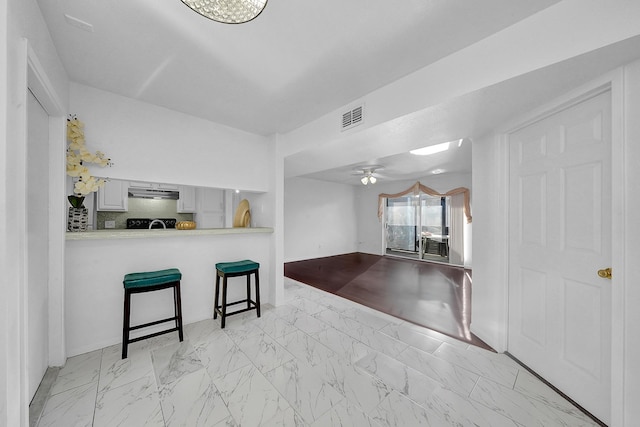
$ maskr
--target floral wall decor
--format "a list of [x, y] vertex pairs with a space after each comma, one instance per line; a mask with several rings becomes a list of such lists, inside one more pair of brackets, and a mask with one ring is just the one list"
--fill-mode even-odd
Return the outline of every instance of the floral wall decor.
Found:
[[76, 178], [73, 192], [75, 193], [69, 196], [68, 200], [74, 208], [78, 208], [83, 207], [84, 198], [87, 194], [97, 191], [100, 187], [104, 186], [105, 181], [102, 179], [98, 179], [92, 175], [86, 165], [89, 164], [95, 164], [104, 167], [112, 165], [111, 159], [106, 158], [105, 154], [100, 151], [92, 153], [85, 147], [84, 124], [74, 115], [68, 118], [67, 125], [67, 137], [68, 143], [66, 159], [66, 171], [67, 175]]

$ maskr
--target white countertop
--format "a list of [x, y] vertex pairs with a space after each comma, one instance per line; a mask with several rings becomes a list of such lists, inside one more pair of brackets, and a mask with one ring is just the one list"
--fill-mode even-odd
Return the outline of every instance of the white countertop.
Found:
[[143, 230], [135, 229], [118, 229], [96, 230], [81, 232], [66, 232], [66, 240], [89, 240], [112, 239], [128, 239], [151, 238], [194, 236], [222, 235], [239, 234], [273, 233], [273, 228], [267, 227], [257, 227], [253, 228], [226, 228], [186, 230], [170, 229], [165, 230], [163, 229]]

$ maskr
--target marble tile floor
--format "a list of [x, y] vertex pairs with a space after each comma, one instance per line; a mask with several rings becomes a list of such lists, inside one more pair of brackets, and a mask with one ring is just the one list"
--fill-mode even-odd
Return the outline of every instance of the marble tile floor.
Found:
[[219, 320], [206, 320], [185, 326], [185, 340], [180, 344], [176, 334], [169, 334], [130, 345], [128, 359], [120, 360], [120, 344], [70, 358], [60, 371], [45, 404], [38, 426], [190, 426], [404, 426], [592, 426], [596, 423], [505, 355], [489, 352], [291, 280], [285, 279], [286, 304], [278, 307], [264, 306], [259, 320], [253, 311], [229, 317], [225, 330], [220, 329]]

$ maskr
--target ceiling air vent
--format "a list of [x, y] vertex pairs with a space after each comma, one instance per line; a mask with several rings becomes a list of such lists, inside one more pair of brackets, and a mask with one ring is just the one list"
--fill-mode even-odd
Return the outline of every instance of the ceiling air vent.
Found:
[[363, 106], [359, 106], [347, 112], [342, 115], [342, 131], [358, 125], [363, 122]]

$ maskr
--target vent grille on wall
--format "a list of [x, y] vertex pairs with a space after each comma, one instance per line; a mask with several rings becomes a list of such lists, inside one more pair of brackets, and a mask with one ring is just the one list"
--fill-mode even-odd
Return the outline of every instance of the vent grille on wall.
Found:
[[359, 106], [347, 112], [342, 115], [342, 131], [358, 125], [363, 122], [363, 106]]

